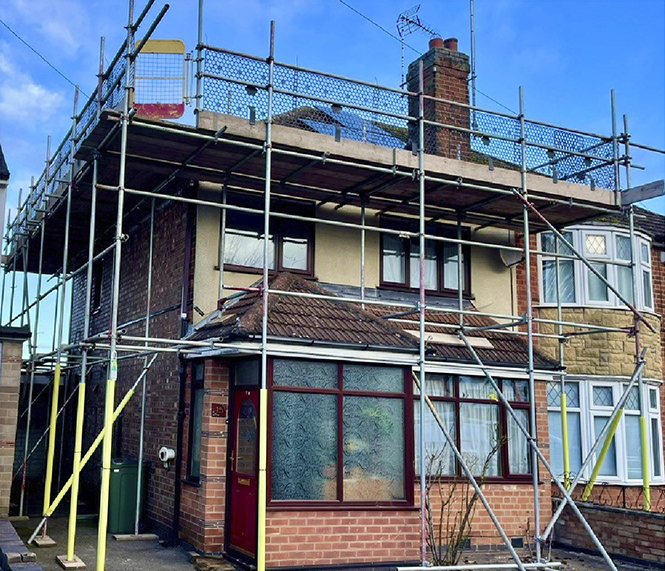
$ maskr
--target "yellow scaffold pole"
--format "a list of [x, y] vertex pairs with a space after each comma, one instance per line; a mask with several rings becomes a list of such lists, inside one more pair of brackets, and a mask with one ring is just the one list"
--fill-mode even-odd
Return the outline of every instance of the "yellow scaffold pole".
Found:
[[619, 423], [623, 415], [624, 409], [620, 408], [614, 418], [605, 439], [604, 443], [592, 472], [591, 477], [585, 488], [581, 500], [586, 501], [589, 497], [594, 486], [605, 458], [610, 447]]

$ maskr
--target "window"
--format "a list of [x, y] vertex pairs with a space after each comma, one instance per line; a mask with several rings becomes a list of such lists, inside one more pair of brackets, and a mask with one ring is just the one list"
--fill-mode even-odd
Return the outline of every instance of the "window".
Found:
[[[489, 478], [523, 476], [531, 472], [528, 441], [499, 399], [491, 385], [483, 378], [443, 374], [427, 374], [426, 378], [427, 392], [441, 418], [473, 474]], [[462, 473], [456, 461], [452, 449], [447, 442], [431, 411], [427, 407], [424, 431], [425, 437], [426, 469], [431, 475], [452, 476]], [[506, 380], [498, 380], [502, 391], [511, 404], [522, 426], [529, 428], [529, 393], [527, 380]], [[416, 471], [419, 472], [420, 430], [420, 413], [419, 392], [416, 387], [415, 412], [415, 439]]]
[[[396, 288], [418, 289], [420, 284], [420, 253], [419, 238], [408, 237], [392, 234], [382, 234], [381, 243], [381, 286]], [[458, 245], [428, 240], [425, 243], [425, 289], [431, 292], [450, 293], [456, 293], [458, 288]], [[462, 253], [463, 274], [462, 279], [462, 289], [468, 295], [470, 291], [470, 271], [468, 250], [465, 246]], [[401, 225], [394, 221], [389, 221], [389, 226], [399, 230], [413, 230], [407, 226]], [[440, 227], [427, 229], [427, 233], [445, 235], [445, 231]]]
[[408, 411], [405, 377], [407, 373], [404, 368], [373, 365], [276, 359], [272, 362], [271, 501], [339, 503], [401, 504], [412, 502], [413, 486], [407, 484], [407, 438], [411, 433]]
[[[631, 263], [631, 243], [628, 231], [621, 229], [597, 229], [591, 226], [582, 226], [562, 232], [564, 238], [586, 257], [596, 272], [606, 280], [631, 304], [635, 303], [634, 298]], [[597, 306], [623, 307], [623, 304], [598, 275], [591, 270], [580, 260], [559, 258], [559, 291], [561, 303]], [[640, 309], [653, 310], [653, 299], [650, 243], [638, 235], [635, 240], [637, 271], [636, 279], [638, 296], [637, 304]], [[544, 255], [540, 259], [541, 273], [541, 299], [544, 304], [557, 304], [556, 279], [556, 258]], [[546, 232], [540, 235], [541, 251], [556, 254], [556, 243], [554, 233]], [[559, 254], [572, 257], [573, 251], [560, 241], [558, 245]]]
[[192, 365], [191, 378], [190, 407], [189, 428], [189, 437], [188, 456], [187, 475], [189, 480], [195, 482], [199, 482], [201, 474], [201, 437], [203, 413], [204, 391], [204, 362], [198, 362]]
[[[310, 275], [313, 273], [313, 224], [271, 217], [270, 224], [270, 233], [268, 237], [269, 270], [286, 271]], [[224, 243], [224, 265], [237, 270], [257, 270], [263, 268], [264, 234], [264, 217], [260, 214], [232, 211], [228, 211], [227, 216]], [[291, 204], [280, 203], [272, 206], [273, 210], [309, 216], [313, 216], [313, 207], [295, 203]], [[233, 195], [229, 200], [229, 204], [260, 209], [264, 207], [260, 200], [242, 196]]]
[[[575, 477], [581, 469], [582, 459], [586, 457], [595, 440], [609, 421], [613, 409], [627, 386], [623, 381], [590, 379], [582, 381], [565, 381], [567, 400], [569, 444], [571, 476]], [[641, 457], [642, 449], [640, 430], [640, 396], [638, 387], [634, 385], [625, 402], [623, 415], [619, 422], [599, 474], [599, 481], [613, 483], [633, 483], [642, 479]], [[647, 434], [649, 450], [651, 478], [657, 482], [663, 482], [663, 469], [661, 424], [658, 394], [659, 389], [646, 385], [643, 396], [647, 414]], [[557, 477], [563, 478], [563, 451], [561, 439], [560, 382], [548, 382], [548, 409], [551, 461]], [[589, 478], [594, 463], [583, 473], [583, 478]]]

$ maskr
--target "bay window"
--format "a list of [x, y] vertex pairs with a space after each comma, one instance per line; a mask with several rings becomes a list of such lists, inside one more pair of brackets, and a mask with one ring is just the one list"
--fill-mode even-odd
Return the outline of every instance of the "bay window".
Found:
[[407, 402], [410, 375], [405, 368], [361, 364], [273, 359], [272, 364], [272, 423], [270, 498], [272, 502], [317, 502], [325, 504], [354, 503], [396, 505], [412, 502], [413, 486], [407, 485], [407, 458], [410, 452], [405, 442], [410, 438], [412, 423]]
[[[626, 300], [644, 310], [653, 310], [652, 276], [649, 241], [640, 235], [635, 237], [636, 277], [638, 299], [634, 301], [631, 261], [631, 243], [628, 231], [624, 229], [582, 226], [572, 228], [562, 232], [564, 238], [582, 253], [599, 275], [616, 289]], [[610, 290], [603, 280], [580, 260], [559, 258], [559, 293], [561, 303], [565, 305], [581, 305], [615, 307], [625, 307], [616, 294]], [[556, 253], [556, 239], [553, 233], [545, 232], [540, 235], [540, 248], [545, 254], [540, 259], [541, 291], [541, 300], [544, 305], [557, 304], [556, 279], [556, 257], [547, 257], [548, 253]], [[574, 252], [559, 240], [559, 255], [572, 256]]]
[[[531, 473], [529, 445], [528, 441], [499, 399], [491, 385], [483, 378], [444, 374], [426, 374], [427, 393], [473, 475], [488, 478], [522, 477]], [[424, 429], [425, 439], [426, 468], [432, 476], [456, 476], [462, 473], [453, 453], [431, 411], [427, 407]], [[498, 380], [502, 392], [513, 408], [522, 426], [529, 429], [529, 393], [527, 380]], [[420, 415], [419, 392], [416, 387], [415, 409], [415, 441], [416, 471], [419, 472], [420, 432]]]
[[[583, 459], [588, 453], [597, 437], [609, 421], [613, 409], [628, 385], [616, 380], [597, 378], [589, 378], [585, 380], [566, 380], [569, 449], [571, 476], [575, 477], [580, 471]], [[640, 433], [640, 395], [638, 387], [633, 386], [625, 402], [623, 415], [620, 420], [599, 473], [599, 482], [628, 484], [642, 481], [642, 445]], [[648, 427], [647, 434], [650, 462], [650, 477], [655, 482], [663, 482], [663, 468], [660, 405], [658, 395], [659, 388], [645, 385], [642, 397], [645, 401]], [[548, 382], [548, 410], [551, 462], [557, 477], [564, 479], [560, 400], [561, 386], [559, 381]], [[581, 477], [589, 478], [593, 467], [593, 462]]]

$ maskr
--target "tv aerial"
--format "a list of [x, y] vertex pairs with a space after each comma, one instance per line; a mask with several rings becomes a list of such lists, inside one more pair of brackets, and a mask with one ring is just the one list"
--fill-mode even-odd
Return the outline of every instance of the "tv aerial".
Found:
[[401, 72], [402, 88], [405, 84], [404, 67], [404, 55], [405, 37], [414, 33], [424, 33], [428, 35], [430, 39], [440, 35], [438, 31], [433, 27], [423, 22], [418, 15], [421, 5], [419, 4], [399, 14], [396, 23], [397, 30], [401, 41]]

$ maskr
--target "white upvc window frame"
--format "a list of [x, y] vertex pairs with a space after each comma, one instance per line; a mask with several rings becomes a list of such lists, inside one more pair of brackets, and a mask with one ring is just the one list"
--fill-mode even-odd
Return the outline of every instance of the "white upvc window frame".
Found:
[[[564, 229], [564, 232], [572, 232], [572, 244], [590, 262], [605, 263], [607, 268], [607, 281], [619, 291], [619, 265], [631, 268], [630, 261], [619, 259], [616, 244], [618, 236], [630, 238], [629, 231], [624, 228], [601, 226], [573, 226]], [[637, 231], [633, 243], [636, 259], [637, 300], [633, 300], [633, 304], [640, 310], [654, 312], [652, 256], [650, 239]], [[590, 299], [589, 290], [591, 271], [580, 259], [573, 260], [575, 289], [575, 302], [562, 301], [562, 307], [573, 307], [626, 308], [617, 295], [608, 289], [608, 301]], [[538, 257], [540, 305], [544, 307], [556, 307], [556, 300], [546, 300], [543, 267], [543, 262], [557, 260], [554, 256], [550, 257], [544, 254]], [[606, 250], [605, 254], [588, 254], [586, 247], [586, 237], [590, 235], [601, 235], [605, 236]], [[643, 278], [645, 271], [649, 273], [648, 293], [651, 303], [647, 304]], [[543, 251], [542, 232], [538, 237], [538, 248]], [[642, 254], [642, 246], [647, 247], [647, 260]], [[566, 246], [560, 246], [559, 251], [563, 250]]]
[[[576, 376], [569, 376], [565, 381], [579, 383], [580, 407], [573, 410], [580, 412], [580, 430], [583, 461], [595, 442], [594, 417], [609, 417], [614, 406], [599, 406], [593, 404], [593, 387], [611, 387], [614, 404], [618, 402], [628, 382], [628, 378]], [[653, 485], [665, 485], [665, 461], [663, 449], [663, 425], [661, 411], [660, 391], [665, 390], [665, 385], [645, 381], [642, 396], [644, 400], [648, 425], [647, 436], [649, 451], [650, 478]], [[617, 476], [598, 475], [597, 484], [642, 485], [642, 478], [628, 478], [628, 466], [626, 428], [626, 416], [639, 417], [639, 410], [632, 410], [625, 408], [614, 437], [616, 453]], [[588, 481], [603, 443], [601, 441], [595, 455], [594, 460], [582, 475], [582, 481]], [[659, 470], [654, 466], [653, 457], [654, 443], [659, 453]], [[652, 420], [656, 420], [658, 428], [657, 433], [657, 442], [653, 442]], [[548, 412], [560, 412], [560, 407], [548, 404]], [[656, 407], [651, 406], [651, 393], [654, 389], [656, 393]], [[559, 383], [554, 380], [549, 382]]]

